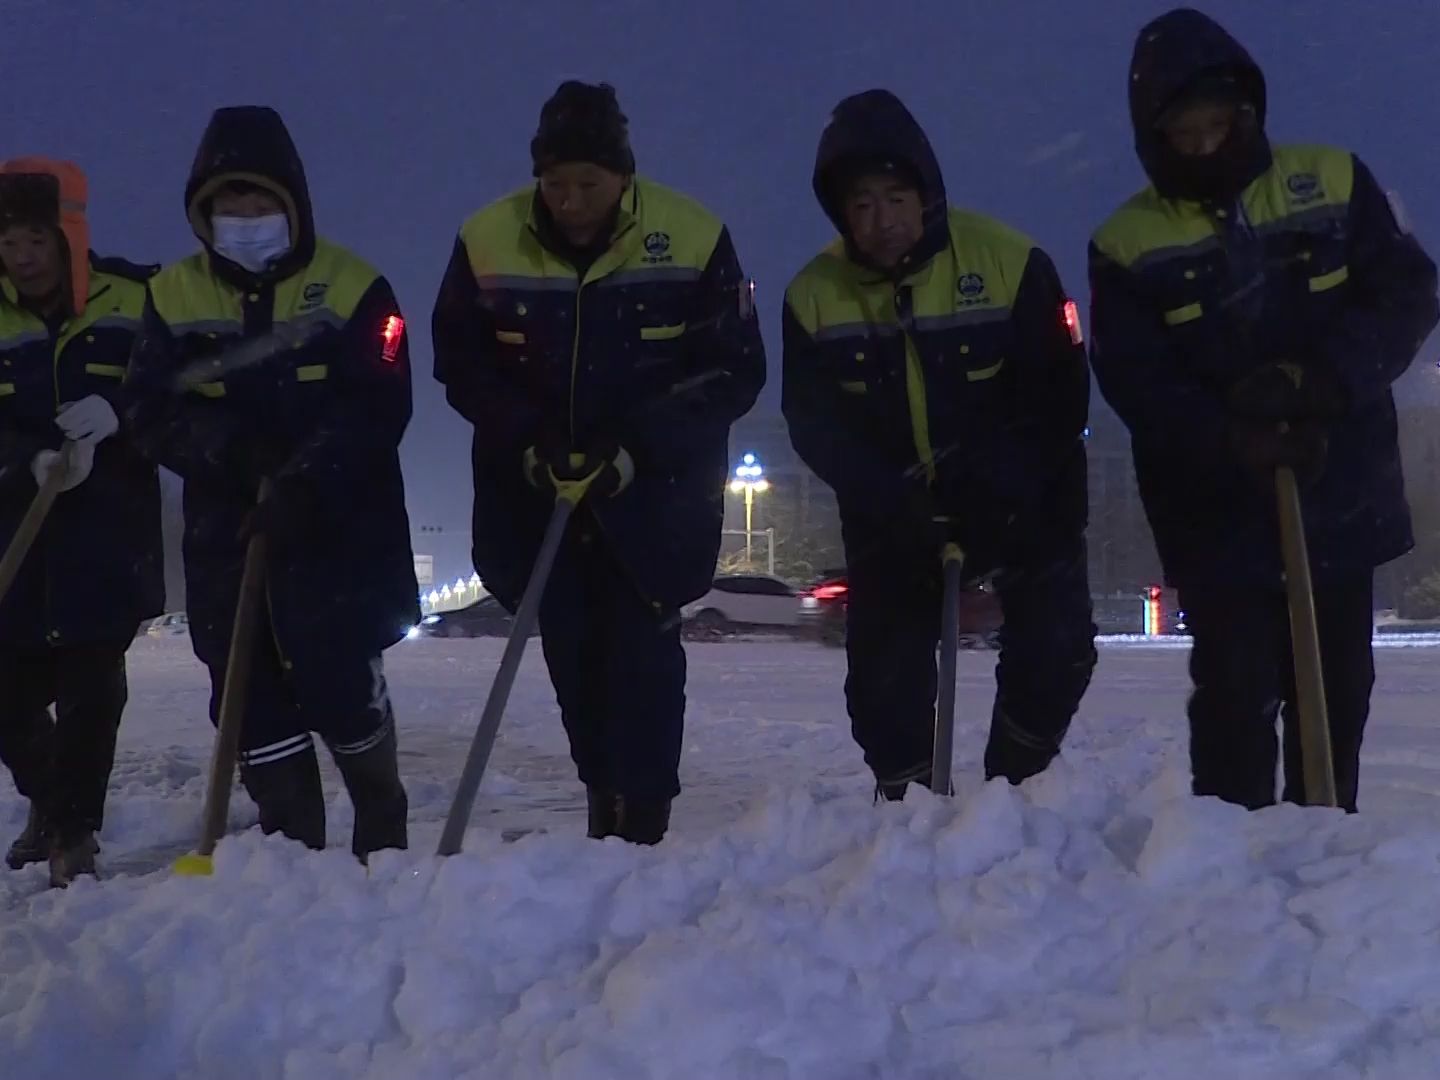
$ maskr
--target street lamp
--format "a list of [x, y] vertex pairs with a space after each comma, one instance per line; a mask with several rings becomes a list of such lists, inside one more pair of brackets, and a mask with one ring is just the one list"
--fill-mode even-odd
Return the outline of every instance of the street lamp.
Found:
[[764, 471], [755, 454], [747, 452], [742, 458], [742, 463], [736, 467], [730, 486], [731, 492], [737, 494], [743, 493], [745, 497], [745, 534], [746, 542], [745, 546], [747, 567], [753, 567], [752, 546], [754, 496], [758, 493], [763, 493], [769, 489], [769, 483], [764, 477]]

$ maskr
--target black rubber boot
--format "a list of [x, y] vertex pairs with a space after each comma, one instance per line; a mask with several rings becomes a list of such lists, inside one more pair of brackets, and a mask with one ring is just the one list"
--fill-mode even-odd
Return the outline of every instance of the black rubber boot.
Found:
[[48, 854], [51, 888], [66, 888], [80, 875], [96, 876], [95, 856], [100, 848], [91, 832], [84, 832], [70, 839], [56, 840]]
[[1017, 786], [1026, 780], [1045, 771], [1058, 754], [1060, 747], [1057, 741], [1036, 737], [1013, 723], [997, 708], [984, 755], [984, 773], [987, 781], [1000, 777]]
[[316, 754], [312, 746], [305, 751], [273, 762], [242, 767], [241, 778], [243, 785], [260, 810], [260, 825], [266, 836], [277, 832], [314, 850], [323, 850], [326, 839], [325, 804]]
[[620, 796], [617, 800], [618, 822], [615, 834], [630, 843], [649, 845], [658, 844], [663, 838], [668, 828], [671, 810], [671, 799], [637, 799]]
[[619, 797], [613, 792], [593, 786], [587, 786], [588, 826], [587, 837], [597, 839], [618, 835], [619, 823]]
[[933, 766], [927, 760], [901, 772], [883, 777], [877, 776], [875, 802], [884, 801], [898, 802], [904, 800], [909, 784], [914, 783], [927, 788], [933, 775]]
[[9, 848], [6, 857], [6, 865], [14, 871], [31, 864], [45, 862], [49, 855], [49, 843], [46, 833], [45, 822], [32, 802], [25, 827]]
[[352, 851], [363, 864], [371, 852], [386, 849], [406, 849], [408, 845], [408, 799], [399, 774], [397, 739], [392, 725], [384, 740], [359, 754], [334, 754], [334, 759], [350, 796], [355, 812]]

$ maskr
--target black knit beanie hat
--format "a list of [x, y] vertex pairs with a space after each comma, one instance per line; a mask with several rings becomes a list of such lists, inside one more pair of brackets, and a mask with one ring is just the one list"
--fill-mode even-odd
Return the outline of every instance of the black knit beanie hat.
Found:
[[620, 110], [614, 88], [608, 84], [591, 85], [571, 80], [562, 83], [553, 96], [542, 107], [538, 129], [531, 143], [533, 174], [538, 177], [547, 167], [568, 162], [589, 162], [623, 175], [634, 174], [635, 164], [628, 137], [628, 120]]

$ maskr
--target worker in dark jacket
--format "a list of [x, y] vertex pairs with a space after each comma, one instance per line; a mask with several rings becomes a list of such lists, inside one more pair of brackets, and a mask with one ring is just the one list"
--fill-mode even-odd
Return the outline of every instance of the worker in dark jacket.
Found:
[[125, 655], [142, 620], [160, 613], [164, 602], [158, 481], [155, 468], [140, 457], [118, 419], [120, 391], [151, 268], [98, 257], [89, 250], [85, 175], [72, 163], [30, 158], [0, 164], [0, 430], [0, 547], [8, 546], [50, 471], [64, 469], [60, 494], [0, 607], [0, 755], [31, 807], [28, 825], [7, 853], [11, 868], [49, 860], [52, 883], [63, 887], [79, 873], [93, 873], [118, 729], [127, 699]]
[[892, 93], [875, 89], [840, 102], [822, 136], [814, 169], [814, 194], [841, 235], [790, 283], [784, 315], [784, 413], [799, 454], [838, 495], [849, 576], [846, 693], [853, 729], [882, 796], [900, 800], [910, 782], [929, 783], [937, 686], [936, 647], [941, 621], [941, 550], [947, 540], [959, 543], [970, 580], [992, 575], [1005, 618], [985, 772], [1018, 783], [1044, 769], [1055, 756], [1089, 680], [1096, 658], [1083, 533], [1087, 514], [1084, 433], [1088, 403], [1088, 374], [1076, 316], [1049, 258], [1027, 238], [991, 219], [949, 207], [938, 163], [919, 124]]
[[[185, 193], [186, 214], [204, 250], [164, 269], [151, 283], [143, 330], [129, 375], [135, 425], [146, 447], [184, 479], [186, 580], [192, 642], [212, 678], [212, 719], [223, 690], [246, 541], [258, 532], [268, 539], [266, 601], [241, 741], [241, 776], [260, 809], [261, 825], [318, 849], [326, 843], [325, 812], [312, 731], [327, 742], [355, 807], [352, 849], [361, 859], [375, 849], [407, 846], [406, 797], [398, 774], [395, 723], [380, 656], [419, 618], [398, 445], [412, 412], [405, 323], [388, 282], [360, 258], [316, 236], [302, 163], [278, 114], [264, 107], [217, 110], [204, 136]], [[271, 493], [256, 504], [263, 480]]]
[[1322, 146], [1272, 146], [1265, 133], [1266, 89], [1261, 70], [1240, 45], [1206, 15], [1180, 8], [1144, 27], [1134, 51], [1129, 87], [1137, 151], [1152, 185], [1125, 203], [1096, 233], [1091, 248], [1095, 368], [1102, 391], [1131, 430], [1140, 489], [1169, 582], [1177, 587], [1194, 635], [1190, 721], [1193, 791], [1254, 808], [1275, 802], [1276, 711], [1285, 712], [1284, 799], [1305, 802], [1292, 659], [1277, 526], [1275, 468], [1290, 465], [1301, 479], [1340, 803], [1355, 810], [1360, 750], [1374, 674], [1371, 652], [1373, 569], [1412, 547], [1391, 389], [1437, 321], [1436, 271], [1365, 165], [1349, 152]]
[[764, 382], [764, 353], [747, 283], [724, 225], [692, 200], [636, 175], [625, 121], [611, 87], [568, 82], [545, 104], [531, 150], [537, 183], [480, 210], [462, 226], [432, 320], [437, 374], [452, 405], [474, 424], [474, 559], [489, 589], [512, 611], [522, 593], [555, 497], [554, 478], [598, 473], [559, 554], [540, 617], [545, 653], [590, 811], [590, 835], [653, 843], [663, 837], [679, 787], [678, 768], [683, 729], [685, 664], [676, 611], [709, 589], [719, 549], [730, 425], [751, 406]]

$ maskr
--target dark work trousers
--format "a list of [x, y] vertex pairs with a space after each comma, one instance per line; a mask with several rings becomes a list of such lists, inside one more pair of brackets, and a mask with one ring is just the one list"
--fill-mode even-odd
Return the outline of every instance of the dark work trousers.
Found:
[[[68, 847], [102, 829], [106, 790], [113, 765], [118, 731], [128, 695], [125, 656], [134, 635], [124, 640], [53, 648], [23, 649], [0, 648], [0, 758], [10, 770], [18, 791], [41, 813], [50, 839]], [[54, 720], [48, 710], [55, 705]]]
[[[381, 656], [335, 655], [311, 666], [293, 667], [282, 660], [267, 627], [262, 626], [249, 679], [249, 693], [240, 743], [241, 767], [255, 767], [314, 750], [312, 732], [320, 735], [334, 753], [355, 755], [380, 743], [395, 723]], [[210, 717], [217, 724], [225, 677], [225, 664], [210, 665], [212, 687]]]
[[[291, 666], [282, 660], [267, 626], [261, 630], [249, 679], [249, 693], [240, 740], [239, 760], [243, 784], [259, 808], [263, 832], [278, 832], [317, 849], [325, 845], [325, 820], [323, 794], [312, 732], [320, 735], [332, 753], [356, 807], [356, 851], [403, 845], [406, 811], [404, 792], [395, 773], [395, 721], [380, 656], [338, 655], [307, 666]], [[210, 665], [212, 688], [210, 711], [212, 723], [217, 723], [224, 688], [225, 664]], [[356, 766], [363, 768], [377, 758], [385, 759], [379, 785], [357, 785]]]
[[[1254, 809], [1274, 804], [1277, 755], [1276, 719], [1281, 718], [1284, 735], [1284, 801], [1304, 804], [1305, 794], [1288, 607], [1284, 593], [1275, 589], [1181, 589], [1180, 598], [1194, 637], [1190, 666], [1194, 688], [1189, 704], [1192, 785], [1195, 795], [1212, 795]], [[1340, 805], [1352, 813], [1356, 809], [1360, 752], [1373, 684], [1373, 574], [1367, 571], [1316, 583], [1315, 600], [1337, 792]]]
[[684, 728], [686, 660], [677, 619], [647, 602], [624, 572], [590, 519], [576, 518], [562, 544], [541, 605], [540, 622], [543, 649], [580, 779], [587, 786], [637, 801], [672, 800], [680, 791], [678, 772]]
[[[846, 695], [853, 735], [881, 786], [903, 780], [928, 781], [932, 757], [943, 586], [938, 553], [931, 571], [902, 559], [873, 559], [852, 564], [849, 571]], [[1003, 566], [992, 578], [1004, 616], [991, 728], [985, 754], [986, 778], [1004, 776], [1015, 784], [1043, 770], [1057, 753], [1095, 667], [1094, 628], [1083, 540], [1068, 551], [1032, 565]]]

